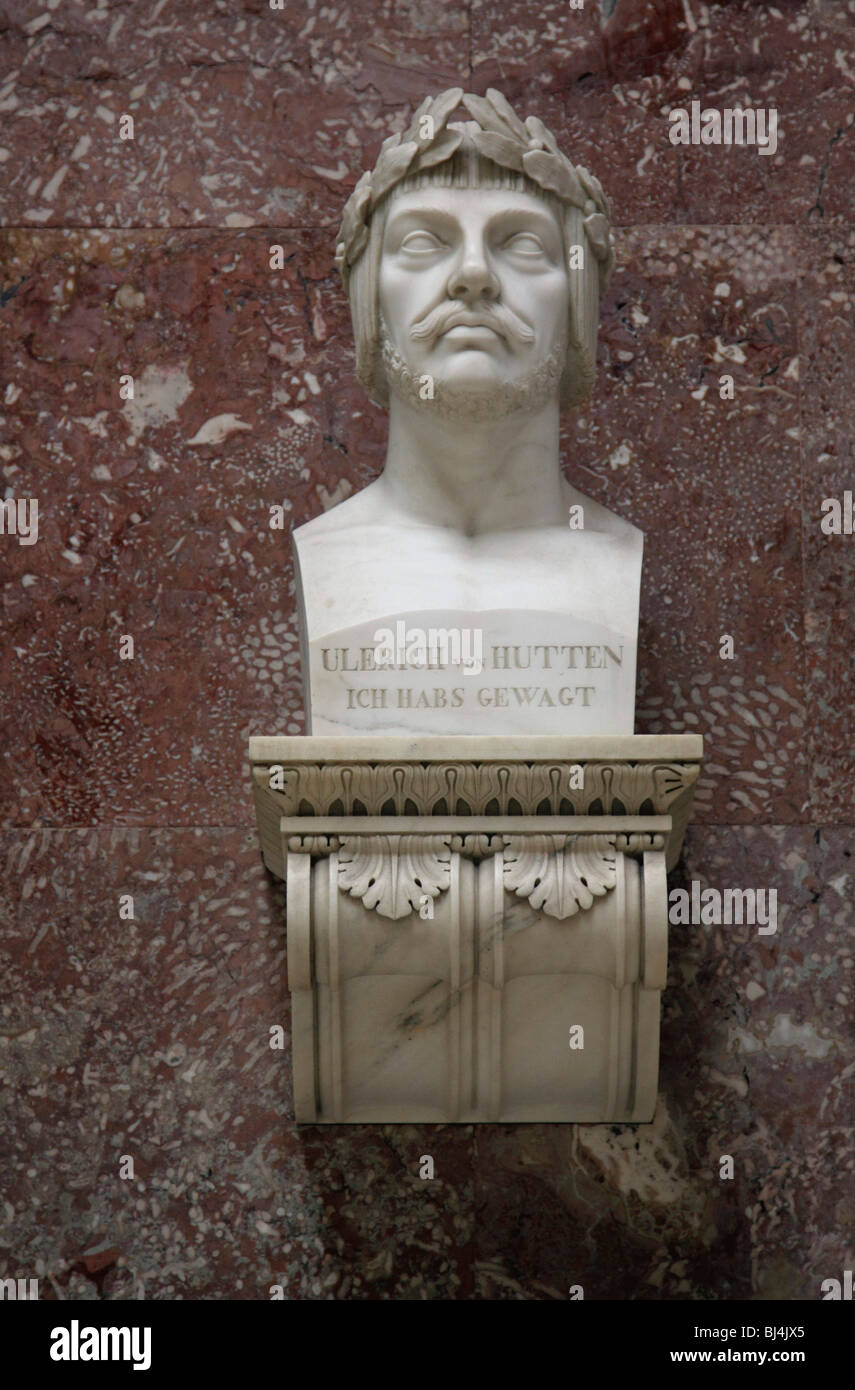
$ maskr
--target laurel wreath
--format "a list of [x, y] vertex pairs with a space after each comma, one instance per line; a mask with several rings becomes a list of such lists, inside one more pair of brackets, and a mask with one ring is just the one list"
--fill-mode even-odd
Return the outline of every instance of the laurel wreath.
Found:
[[[458, 86], [422, 102], [407, 129], [384, 140], [375, 168], [362, 174], [346, 204], [336, 246], [335, 263], [347, 287], [350, 270], [367, 244], [370, 221], [376, 207], [386, 194], [407, 176], [447, 161], [464, 141], [464, 130], [448, 128], [448, 118], [461, 103], [480, 128], [467, 134], [481, 155], [502, 167], [525, 175], [541, 188], [581, 211], [586, 238], [598, 263], [600, 288], [605, 288], [615, 260], [610, 225], [610, 206], [599, 181], [582, 166], [574, 166], [558, 147], [555, 138], [538, 117], [529, 115], [523, 123], [499, 90], [489, 88], [485, 97], [467, 94]], [[428, 139], [421, 135], [425, 116], [431, 116], [432, 132]]]

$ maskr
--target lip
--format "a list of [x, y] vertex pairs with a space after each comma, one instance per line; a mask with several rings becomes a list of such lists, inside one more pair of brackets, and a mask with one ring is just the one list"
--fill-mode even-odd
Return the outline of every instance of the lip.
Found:
[[493, 326], [482, 321], [476, 320], [471, 321], [467, 320], [462, 321], [458, 320], [441, 333], [440, 337], [450, 336], [456, 333], [462, 335], [470, 334], [474, 332], [486, 332], [496, 337], [501, 336]]

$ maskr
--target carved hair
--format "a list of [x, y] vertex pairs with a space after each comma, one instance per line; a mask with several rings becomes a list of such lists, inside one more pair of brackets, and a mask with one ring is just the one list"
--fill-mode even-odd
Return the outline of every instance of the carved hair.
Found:
[[[569, 269], [569, 315], [567, 355], [560, 383], [561, 409], [581, 403], [590, 392], [594, 383], [600, 294], [606, 289], [614, 262], [609, 204], [597, 179], [562, 155], [552, 135], [536, 116], [522, 122], [499, 91], [489, 88], [486, 98], [464, 93], [459, 87], [423, 101], [406, 132], [385, 140], [373, 171], [363, 173], [345, 207], [334, 258], [350, 300], [356, 345], [356, 373], [371, 399], [387, 407], [388, 393], [381, 348], [378, 283], [380, 260], [387, 212], [392, 194], [428, 186], [505, 188], [539, 197], [554, 208], [563, 227], [565, 252], [575, 245], [583, 248], [584, 267]], [[448, 118], [461, 103], [475, 120], [449, 125]]]

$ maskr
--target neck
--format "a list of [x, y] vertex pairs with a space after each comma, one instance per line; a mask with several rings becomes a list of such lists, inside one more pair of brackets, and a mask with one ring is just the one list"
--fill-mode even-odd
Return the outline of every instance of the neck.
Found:
[[489, 421], [456, 420], [443, 417], [428, 404], [418, 406], [393, 394], [390, 400], [389, 440], [384, 473], [378, 483], [397, 510], [425, 524], [448, 527], [470, 536], [487, 532], [566, 523], [566, 510], [559, 461], [559, 410], [556, 398], [532, 411], [521, 410]]

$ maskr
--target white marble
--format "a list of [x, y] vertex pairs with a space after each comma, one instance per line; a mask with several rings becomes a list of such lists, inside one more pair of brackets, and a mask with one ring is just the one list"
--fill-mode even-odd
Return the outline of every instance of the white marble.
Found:
[[[548, 132], [523, 127], [499, 99], [489, 111], [474, 98], [474, 113], [494, 135], [503, 121], [516, 144], [507, 169], [484, 165], [480, 126], [455, 123], [450, 129], [459, 146], [454, 170], [403, 179], [376, 205], [366, 234], [343, 231], [342, 262], [347, 268], [361, 377], [371, 393], [389, 407], [389, 438], [383, 474], [375, 483], [294, 532], [303, 642], [305, 695], [310, 731], [315, 734], [502, 731], [510, 733], [632, 733], [643, 533], [565, 480], [558, 453], [561, 404], [583, 398], [592, 380], [598, 295], [608, 276], [607, 204], [597, 184], [550, 150]], [[418, 633], [455, 632], [430, 669], [418, 654]], [[383, 631], [403, 634], [392, 663], [383, 659]]]
[[[660, 998], [667, 972], [667, 869], [678, 855], [703, 746], [700, 738], [635, 738], [633, 731], [643, 533], [565, 479], [559, 454], [559, 413], [587, 398], [594, 380], [599, 302], [613, 265], [608, 202], [596, 178], [569, 161], [537, 118], [521, 121], [498, 91], [475, 97], [455, 88], [423, 103], [402, 135], [391, 137], [348, 201], [336, 250], [354, 321], [357, 374], [371, 398], [389, 411], [388, 447], [378, 480], [294, 532], [308, 737], [253, 739], [249, 750], [264, 863], [286, 880], [288, 977], [292, 998], [295, 1115], [300, 1123], [542, 1121], [650, 1122], [656, 1102]], [[461, 102], [473, 120], [449, 121]]]
[[666, 923], [664, 898], [659, 913], [640, 909], [646, 885], [664, 878], [660, 849], [644, 855], [641, 862], [626, 854], [613, 855], [615, 881], [583, 912], [561, 921], [508, 894], [506, 849], [476, 863], [461, 853], [448, 852], [448, 888], [435, 900], [429, 920], [414, 912], [391, 922], [342, 890], [342, 848], [310, 866], [307, 853], [288, 854], [289, 975], [294, 1017], [295, 1112], [300, 1123], [538, 1121], [650, 1121], [655, 1109], [660, 993], [664, 985]]
[[250, 748], [264, 862], [287, 884], [289, 986], [292, 997], [295, 1114], [300, 1123], [526, 1120], [647, 1122], [655, 1107], [660, 996], [667, 972], [666, 864], [677, 855], [699, 768], [703, 740], [694, 736], [624, 737], [256, 738]]
[[[306, 701], [313, 734], [436, 732], [474, 733], [487, 728], [512, 733], [633, 733], [642, 534], [587, 501], [585, 531], [553, 526], [468, 538], [442, 528], [359, 521], [361, 493], [350, 511], [345, 503], [295, 532], [307, 662]], [[395, 640], [392, 656], [383, 650], [384, 632]], [[428, 645], [426, 654], [420, 649], [419, 634]]]
[[509, 738], [499, 733], [461, 737], [450, 736], [416, 737], [405, 736], [311, 737], [286, 735], [254, 736], [249, 739], [249, 757], [252, 764], [342, 763], [354, 759], [373, 765], [385, 763], [464, 760], [474, 763], [493, 763], [507, 759], [539, 764], [561, 759], [571, 763], [597, 762], [614, 760], [633, 764], [666, 764], [673, 761], [699, 763], [703, 754], [703, 738], [700, 734], [643, 735], [611, 736], [607, 735], [560, 737], [545, 735], [528, 735], [523, 738]]

